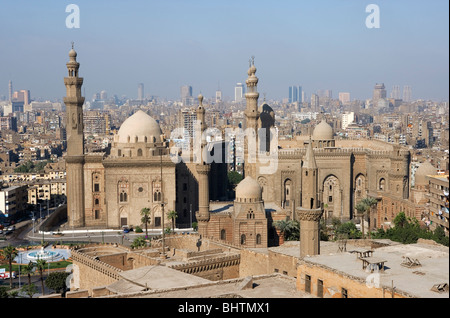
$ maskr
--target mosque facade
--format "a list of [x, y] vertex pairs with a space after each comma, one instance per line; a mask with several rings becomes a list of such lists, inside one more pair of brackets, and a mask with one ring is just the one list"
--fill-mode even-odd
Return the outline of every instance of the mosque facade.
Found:
[[[409, 180], [410, 152], [397, 143], [377, 145], [372, 141], [361, 142], [357, 145], [345, 141], [335, 140], [333, 129], [326, 121], [324, 117], [307, 139], [294, 140], [288, 145], [272, 146], [277, 137], [268, 132], [272, 129], [276, 132], [274, 112], [268, 104], [258, 105], [256, 68], [253, 60], [248, 71], [245, 118], [246, 127], [255, 130], [253, 137], [259, 147], [257, 155], [261, 153], [272, 154], [276, 160], [276, 170], [268, 173], [263, 168], [267, 163], [251, 157], [249, 139], [245, 140], [244, 153], [244, 178], [237, 187], [234, 201], [213, 201], [210, 194], [211, 184], [218, 182], [217, 171], [201, 157], [198, 163], [174, 163], [171, 158], [168, 141], [163, 134], [159, 125], [152, 117], [140, 110], [125, 120], [115, 136], [109, 153], [85, 153], [84, 146], [81, 86], [84, 80], [78, 76], [79, 64], [76, 60], [77, 53], [73, 49], [69, 52], [68, 75], [64, 80], [67, 90], [66, 103], [68, 149], [66, 157], [68, 205], [67, 210], [69, 226], [80, 227], [120, 228], [125, 225], [143, 226], [140, 211], [144, 208], [150, 208], [150, 228], [163, 228], [171, 224], [166, 212], [173, 210], [178, 212], [177, 223], [198, 222], [199, 234], [246, 247], [266, 247], [271, 244], [274, 235], [272, 225], [273, 220], [292, 219], [314, 222], [303, 225], [311, 231], [305, 239], [319, 241], [317, 227], [320, 218], [348, 220], [355, 218], [355, 205], [363, 198], [369, 196], [381, 199], [386, 192], [396, 200], [408, 200], [410, 193]], [[206, 130], [205, 115], [206, 110], [202, 103], [203, 97], [199, 96], [197, 115], [202, 131]], [[312, 254], [319, 253], [318, 246], [310, 245]], [[201, 140], [201, 149], [207, 147], [206, 140]], [[266, 128], [265, 133], [258, 134], [259, 128]], [[381, 221], [373, 218], [374, 226]]]

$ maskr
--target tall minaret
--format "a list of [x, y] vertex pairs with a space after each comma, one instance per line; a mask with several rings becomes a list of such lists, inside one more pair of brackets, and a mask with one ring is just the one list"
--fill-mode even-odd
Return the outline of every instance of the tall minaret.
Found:
[[246, 109], [244, 113], [246, 120], [246, 128], [251, 128], [251, 134], [246, 135], [246, 138], [244, 144], [244, 176], [250, 176], [256, 179], [256, 169], [255, 165], [256, 161], [256, 156], [258, 141], [258, 121], [259, 117], [258, 104], [259, 93], [257, 91], [258, 78], [255, 76], [256, 70], [254, 63], [254, 57], [252, 57], [248, 73], [248, 77], [246, 81], [247, 87], [247, 92], [245, 93], [246, 101]]
[[84, 180], [83, 175], [84, 153], [83, 116], [83, 106], [85, 98], [81, 96], [81, 87], [84, 79], [78, 76], [79, 63], [76, 60], [77, 54], [73, 48], [72, 42], [72, 48], [69, 53], [70, 60], [67, 64], [68, 76], [64, 78], [64, 83], [66, 87], [66, 97], [64, 97], [64, 102], [66, 106], [66, 126], [67, 140], [66, 171], [67, 193], [67, 211], [69, 226], [74, 227], [84, 227]]
[[297, 209], [300, 222], [300, 257], [303, 257], [307, 255], [315, 255], [320, 254], [320, 226], [319, 222], [323, 212], [319, 198], [318, 183], [318, 171], [312, 146], [312, 140], [310, 138], [303, 161], [302, 170], [302, 194], [301, 207]]
[[201, 94], [198, 96], [199, 104], [197, 111], [197, 120], [200, 125], [200, 130], [201, 136], [195, 139], [200, 140], [201, 144], [200, 151], [200, 158], [199, 163], [196, 164], [196, 168], [198, 175], [198, 183], [199, 205], [199, 209], [196, 215], [198, 223], [198, 233], [203, 236], [207, 236], [207, 228], [208, 222], [210, 218], [209, 203], [209, 177], [210, 165], [206, 163], [206, 158], [204, 158], [206, 145], [207, 145], [204, 133], [206, 129], [205, 113], [205, 109], [202, 103], [203, 101], [203, 97]]

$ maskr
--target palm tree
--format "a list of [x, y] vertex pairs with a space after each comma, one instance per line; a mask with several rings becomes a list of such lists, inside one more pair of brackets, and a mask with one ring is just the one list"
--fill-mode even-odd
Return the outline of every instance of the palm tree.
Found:
[[140, 212], [141, 216], [142, 214], [141, 222], [145, 224], [146, 239], [147, 237], [148, 239], [148, 225], [151, 221], [150, 210], [149, 208], [142, 208]]
[[10, 245], [7, 245], [1, 252], [1, 253], [6, 260], [8, 260], [9, 265], [10, 281], [10, 288], [12, 288], [12, 262], [19, 252], [18, 251], [14, 246]]
[[145, 237], [140, 236], [138, 237], [136, 237], [133, 241], [131, 245], [131, 247], [135, 248], [144, 247], [145, 247], [147, 243], [145, 239], [143, 238]]
[[367, 197], [363, 199], [362, 198], [362, 202], [367, 206], [369, 213], [369, 239], [370, 237], [371, 227], [371, 223], [370, 223], [372, 215], [372, 211], [373, 207], [377, 205], [378, 202], [377, 199], [376, 199], [372, 197]]
[[364, 215], [368, 209], [367, 205], [362, 201], [361, 201], [356, 205], [355, 209], [357, 210], [359, 217], [360, 215], [361, 221], [361, 225], [362, 237], [364, 240], [365, 235], [364, 234]]
[[43, 273], [45, 269], [46, 264], [47, 264], [45, 260], [39, 259], [36, 262], [36, 266], [39, 272], [40, 276], [41, 283], [42, 289], [42, 295], [46, 294], [45, 293], [44, 286]]
[[279, 234], [280, 240], [279, 245], [282, 245], [284, 242], [286, 232], [287, 234], [292, 228], [292, 223], [286, 219], [287, 220], [279, 220], [272, 223], [279, 232]]
[[[28, 277], [28, 285], [29, 287], [25, 290], [31, 299], [34, 292], [34, 284], [31, 283], [31, 274], [32, 272], [33, 274], [35, 265], [30, 261], [22, 270], [24, 274], [26, 274]], [[33, 284], [33, 288], [32, 286]]]
[[176, 211], [174, 210], [172, 210], [167, 213], [167, 217], [172, 220], [172, 229], [173, 233], [175, 229], [175, 220], [177, 217], [178, 216]]

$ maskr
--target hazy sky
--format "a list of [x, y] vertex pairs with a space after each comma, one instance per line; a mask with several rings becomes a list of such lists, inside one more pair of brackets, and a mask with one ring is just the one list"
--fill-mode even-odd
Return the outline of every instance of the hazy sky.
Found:
[[[207, 98], [212, 97], [219, 86], [225, 96], [233, 96], [235, 83], [246, 81], [249, 58], [254, 54], [259, 80], [258, 88], [261, 98], [265, 92], [268, 100], [287, 97], [289, 85], [301, 85], [308, 96], [320, 89], [331, 89], [335, 98], [339, 92], [350, 92], [352, 98], [365, 99], [371, 97], [374, 84], [384, 82], [389, 95], [393, 85], [411, 85], [413, 97], [440, 100], [449, 98], [449, 0], [310, 0], [306, 1], [294, 0], [172, 0], [158, 1], [40, 0], [0, 0], [0, 95], [8, 95], [8, 81], [13, 80], [13, 90], [30, 89], [32, 98], [61, 98], [66, 94], [63, 84], [71, 41], [75, 42], [86, 97], [90, 99], [94, 93], [106, 90], [110, 97], [114, 94], [136, 98], [138, 82], [145, 83], [145, 94], [178, 99], [181, 85], [192, 85], [194, 97], [200, 92]], [[78, 5], [80, 12], [80, 28], [66, 28], [66, 6], [72, 3]], [[366, 28], [366, 5], [377, 4], [380, 10], [380, 28]]]

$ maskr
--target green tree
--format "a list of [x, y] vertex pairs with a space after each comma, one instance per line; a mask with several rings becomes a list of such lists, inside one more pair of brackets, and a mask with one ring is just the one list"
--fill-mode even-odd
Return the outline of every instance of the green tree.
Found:
[[141, 222], [144, 223], [145, 227], [146, 238], [147, 237], [148, 239], [148, 224], [150, 224], [151, 220], [150, 209], [148, 208], [142, 208], [140, 212], [141, 216]]
[[49, 288], [53, 290], [58, 293], [64, 294], [67, 288], [66, 284], [66, 280], [70, 273], [66, 272], [53, 272], [51, 273], [50, 273], [45, 281], [45, 285]]
[[142, 236], [137, 236], [133, 241], [131, 245], [132, 248], [146, 247], [147, 245], [147, 243], [144, 237]]
[[361, 224], [362, 238], [364, 239], [365, 236], [364, 231], [364, 216], [368, 209], [367, 205], [362, 201], [360, 201], [356, 206], [355, 208], [357, 212], [358, 216], [360, 216]]
[[296, 240], [300, 239], [299, 238], [300, 229], [299, 222], [295, 220], [290, 220], [284, 219], [286, 220], [280, 220], [273, 222], [273, 224], [277, 230], [279, 230], [284, 239], [288, 241]]
[[36, 284], [27, 284], [22, 286], [21, 291], [25, 293], [31, 298], [36, 292], [37, 294], [38, 288], [34, 285]]
[[167, 216], [170, 220], [171, 218], [172, 226], [172, 230], [174, 233], [175, 227], [175, 220], [178, 216], [176, 211], [174, 210], [170, 210], [167, 214]]
[[339, 237], [345, 237], [351, 239], [356, 239], [361, 237], [361, 232], [357, 230], [356, 225], [352, 222], [346, 222], [339, 225], [336, 230], [336, 235]]
[[39, 273], [41, 282], [42, 294], [43, 295], [45, 294], [44, 283], [43, 275], [45, 268], [47, 264], [47, 263], [45, 260], [39, 259], [36, 262], [36, 267]]
[[[35, 266], [33, 262], [30, 261], [27, 265], [22, 268], [22, 273], [27, 275], [28, 279], [28, 286], [30, 286], [30, 288], [26, 290], [22, 290], [28, 294], [31, 299], [33, 295], [33, 294], [37, 292], [37, 289], [35, 285], [31, 283], [31, 275], [34, 271], [35, 270]], [[31, 287], [32, 284], [35, 287]]]
[[19, 252], [18, 251], [14, 246], [10, 245], [8, 245], [1, 252], [4, 258], [8, 261], [9, 265], [9, 270], [10, 278], [9, 276], [10, 284], [10, 288], [12, 288], [12, 262]]
[[371, 220], [373, 207], [377, 206], [378, 200], [372, 197], [366, 197], [362, 199], [362, 201], [366, 206], [367, 208], [365, 212], [365, 214], [366, 216], [368, 211], [369, 212], [368, 216], [369, 224], [369, 239], [371, 236]]
[[235, 188], [243, 178], [243, 176], [239, 173], [236, 171], [229, 171], [227, 177], [228, 175], [228, 190], [230, 191], [234, 191]]

